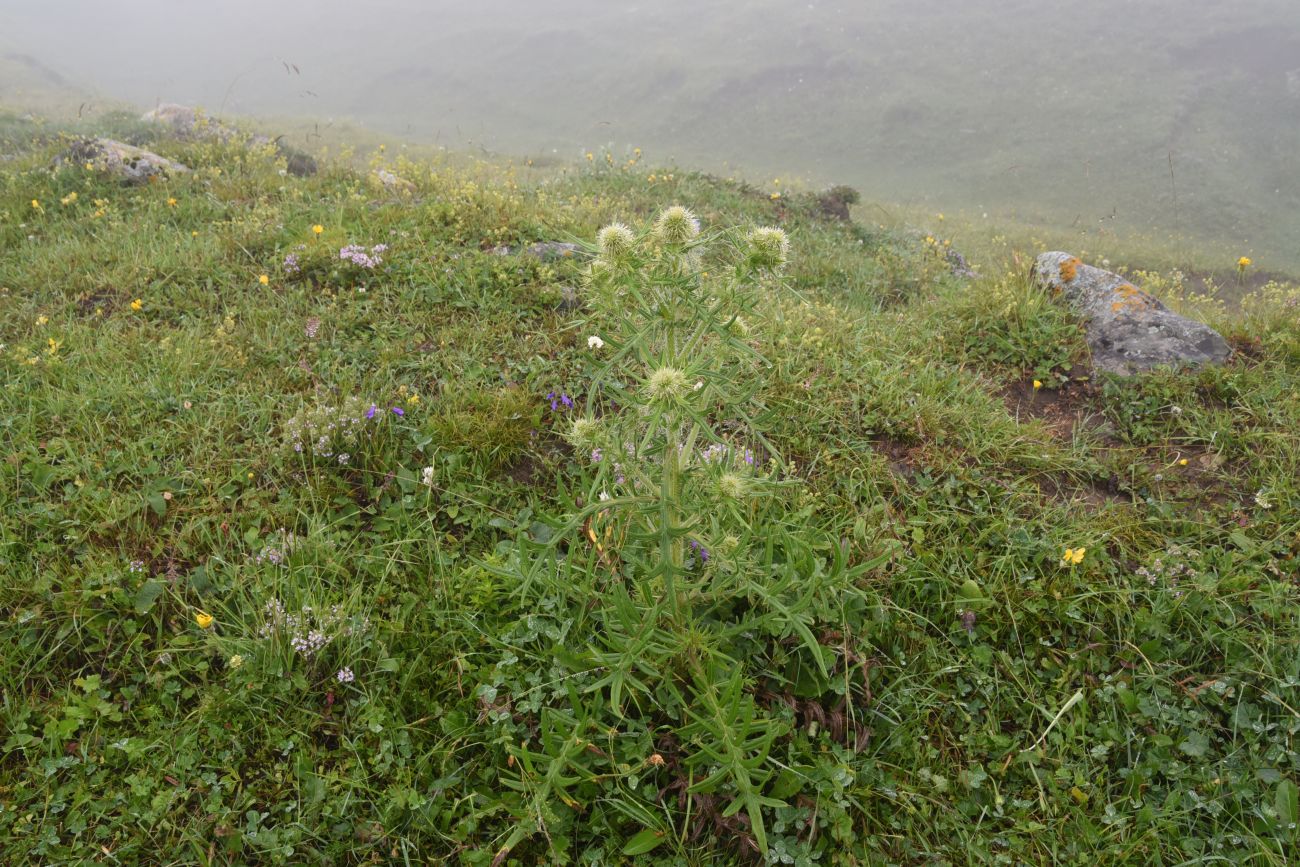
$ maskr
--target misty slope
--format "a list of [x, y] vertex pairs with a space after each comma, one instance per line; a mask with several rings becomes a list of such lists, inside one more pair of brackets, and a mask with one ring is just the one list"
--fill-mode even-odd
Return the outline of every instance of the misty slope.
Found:
[[[1300, 175], [1300, 100], [1287, 91], [1287, 71], [1300, 66], [1300, 23], [1289, 0], [1242, 2], [1001, 2], [930, 5], [891, 0], [856, 3], [747, 2], [737, 7], [676, 1], [656, 4], [510, 3], [418, 7], [396, 0], [369, 5], [364, 14], [330, 0], [308, 5], [237, 4], [127, 21], [104, 8], [89, 9], [70, 32], [33, 6], [13, 11], [11, 28], [54, 69], [145, 105], [160, 99], [202, 103], [212, 110], [354, 117], [394, 133], [535, 156], [555, 149], [568, 158], [610, 143], [717, 170], [733, 167], [753, 177], [795, 172], [814, 183], [849, 182], [879, 200], [985, 213], [1082, 243], [1133, 235], [1205, 262], [1234, 261], [1244, 248], [1275, 269], [1300, 269], [1300, 189], [1287, 179]], [[105, 64], [103, 44], [123, 45], [125, 56]]]

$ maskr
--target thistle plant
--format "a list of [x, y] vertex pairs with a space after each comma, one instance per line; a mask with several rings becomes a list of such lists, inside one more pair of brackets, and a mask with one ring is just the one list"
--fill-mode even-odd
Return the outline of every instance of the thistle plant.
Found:
[[[772, 489], [773, 479], [755, 474], [752, 445], [761, 445], [773, 469], [781, 463], [747, 412], [765, 361], [746, 339], [746, 318], [759, 319], [760, 288], [774, 288], [788, 255], [788, 240], [782, 229], [770, 228], [702, 234], [699, 219], [685, 207], [675, 206], [663, 211], [649, 228], [638, 233], [618, 222], [602, 229], [588, 279], [599, 313], [588, 325], [601, 343], [600, 361], [584, 414], [574, 421], [568, 438], [580, 452], [599, 456], [587, 494], [588, 514], [621, 523], [622, 555], [641, 557], [635, 583], [644, 601], [662, 600], [671, 619], [679, 623], [690, 600], [708, 594], [704, 565], [721, 537], [745, 530], [746, 501]], [[731, 423], [729, 440], [717, 431], [718, 421]]]
[[[616, 223], [601, 229], [587, 279], [594, 314], [583, 324], [592, 382], [563, 430], [580, 461], [580, 488], [567, 492], [572, 511], [544, 543], [525, 533], [517, 541], [512, 565], [493, 570], [513, 577], [529, 611], [541, 606], [580, 612], [567, 632], [577, 681], [587, 681], [553, 712], [577, 719], [606, 717], [600, 727], [629, 726], [667, 732], [691, 747], [681, 759], [685, 797], [723, 800], [725, 818], [745, 811], [745, 840], [767, 853], [763, 809], [784, 804], [763, 793], [776, 769], [767, 756], [791, 726], [787, 711], [766, 709], [750, 690], [761, 671], [784, 668], [826, 688], [830, 653], [818, 643], [813, 628], [857, 592], [850, 579], [872, 563], [848, 569], [840, 557], [828, 568], [788, 526], [782, 459], [763, 435], [761, 390], [767, 366], [759, 334], [773, 293], [780, 292], [790, 243], [782, 229], [762, 228], [705, 232], [695, 215], [681, 206], [667, 209], [643, 230]], [[546, 829], [546, 810], [537, 808], [516, 836]], [[573, 783], [612, 772], [585, 765]], [[551, 758], [573, 770], [575, 757], [565, 753]]]

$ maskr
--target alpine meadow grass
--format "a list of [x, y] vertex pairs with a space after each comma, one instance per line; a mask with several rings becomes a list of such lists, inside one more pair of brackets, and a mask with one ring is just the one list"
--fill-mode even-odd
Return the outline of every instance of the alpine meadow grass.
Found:
[[[966, 237], [845, 220], [816, 195], [695, 173], [631, 151], [548, 168], [386, 149], [321, 153], [315, 177], [290, 175], [285, 157], [238, 141], [184, 141], [118, 116], [102, 124], [192, 170], [135, 187], [65, 159], [68, 130], [8, 120], [0, 184], [0, 862], [18, 864], [912, 864], [917, 863], [1288, 864], [1297, 844], [1300, 712], [1300, 292], [1276, 281], [1229, 305], [1190, 292], [1174, 271], [1129, 277], [1227, 335], [1236, 351], [1228, 365], [1122, 379], [1092, 375], [1078, 321], [1028, 278], [1034, 247], [983, 245], [970, 273], [955, 274], [950, 254]], [[842, 190], [839, 207], [870, 208]]]

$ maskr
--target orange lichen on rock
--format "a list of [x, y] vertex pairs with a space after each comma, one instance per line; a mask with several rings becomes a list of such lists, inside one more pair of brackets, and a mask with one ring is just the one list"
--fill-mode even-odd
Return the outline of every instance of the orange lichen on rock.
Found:
[[1072, 257], [1060, 263], [1059, 270], [1060, 275], [1063, 282], [1071, 282], [1076, 278], [1078, 266], [1081, 264], [1081, 260], [1077, 258]]
[[1114, 291], [1121, 298], [1111, 304], [1111, 311], [1120, 312], [1128, 310], [1140, 310], [1147, 309], [1151, 306], [1148, 299], [1141, 291], [1131, 284], [1124, 283], [1116, 287]]

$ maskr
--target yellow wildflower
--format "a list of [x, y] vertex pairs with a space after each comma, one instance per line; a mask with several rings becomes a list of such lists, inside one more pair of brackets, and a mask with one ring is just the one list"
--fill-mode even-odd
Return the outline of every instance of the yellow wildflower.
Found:
[[1042, 388], [1043, 384], [1041, 380], [1035, 379], [1032, 384], [1035, 391], [1036, 391]]
[[312, 226], [312, 231], [314, 235], [318, 236], [322, 234], [324, 230], [324, 226], [320, 224], [316, 224]]
[[139, 311], [142, 309], [143, 305], [142, 299], [136, 297], [130, 304], [131, 309], [134, 311]]
[[37, 199], [31, 199], [31, 207], [35, 210], [39, 211], [43, 211], [40, 201]]
[[1184, 467], [1189, 464], [1189, 459], [1183, 458], [1178, 460], [1178, 465]]
[[594, 154], [591, 152], [586, 152], [585, 157], [588, 162], [592, 162], [594, 159]]
[[212, 615], [201, 610], [196, 610], [194, 617], [196, 624], [202, 629], [208, 629], [213, 626], [215, 619]]
[[36, 326], [42, 326], [48, 323], [49, 319], [46, 315], [39, 315], [36, 320]]
[[263, 274], [258, 276], [258, 281], [261, 285], [265, 286], [269, 285], [269, 275]]
[[420, 396], [417, 394], [412, 394], [407, 401], [408, 405], [414, 406], [420, 404]]
[[781, 198], [781, 193], [777, 192], [773, 192], [770, 196], [770, 199], [774, 201]]
[[1243, 270], [1250, 267], [1253, 263], [1250, 257], [1243, 256], [1237, 261], [1238, 269]]
[[1061, 562], [1062, 566], [1070, 567], [1080, 564], [1083, 560], [1087, 549], [1083, 547], [1065, 549]]
[[240, 668], [244, 662], [244, 658], [239, 654], [235, 654], [230, 657], [227, 663], [228, 668], [234, 670]]
[[78, 198], [77, 192], [73, 191], [60, 199], [61, 204], [66, 205], [64, 206], [70, 205], [76, 202]]
[[198, 232], [197, 230], [193, 230], [191, 233], [192, 238], [193, 237], [197, 237], [199, 233]]

